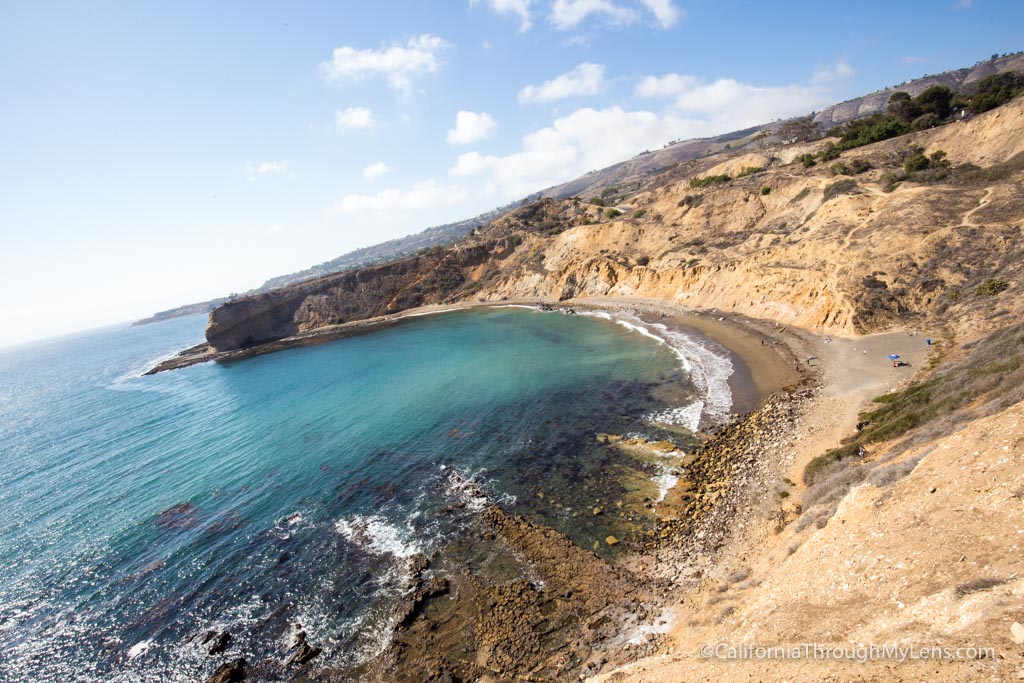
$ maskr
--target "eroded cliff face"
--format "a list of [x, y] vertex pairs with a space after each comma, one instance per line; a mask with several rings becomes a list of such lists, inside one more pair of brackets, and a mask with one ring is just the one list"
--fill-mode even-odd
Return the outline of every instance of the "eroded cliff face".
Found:
[[350, 271], [235, 300], [218, 307], [210, 313], [206, 334], [207, 340], [214, 349], [223, 351], [245, 348], [331, 325], [389, 314], [423, 305], [442, 302], [467, 282], [469, 272], [487, 262], [498, 261], [510, 250], [511, 241], [498, 239], [479, 242], [446, 250], [440, 250], [382, 265]]
[[[544, 200], [504, 215], [451, 248], [384, 265], [348, 272], [228, 303], [212, 311], [206, 337], [217, 350], [241, 348], [339, 322], [367, 318], [427, 304], [531, 297], [562, 300], [595, 296], [653, 297], [699, 308], [714, 308], [833, 334], [876, 331], [898, 325], [948, 325], [960, 338], [972, 338], [1021, 314], [1019, 290], [1024, 259], [1024, 101], [1018, 100], [965, 123], [957, 123], [856, 149], [807, 169], [794, 161], [798, 155], [823, 147], [828, 141], [765, 150], [762, 154], [718, 155], [680, 165], [653, 179], [618, 206], [622, 214], [610, 218], [607, 209], [578, 200]], [[921, 147], [927, 155], [944, 150], [950, 165], [895, 183], [907, 155]], [[1010, 289], [996, 297], [974, 293], [989, 278], [1009, 282]], [[690, 179], [719, 174], [733, 176], [729, 182], [693, 189]], [[834, 164], [864, 161], [870, 169], [854, 175], [842, 175]]]

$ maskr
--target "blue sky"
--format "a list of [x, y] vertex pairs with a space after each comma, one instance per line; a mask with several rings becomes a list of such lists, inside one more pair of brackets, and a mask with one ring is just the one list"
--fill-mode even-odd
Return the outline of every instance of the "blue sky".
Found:
[[714, 134], [804, 112], [921, 75], [973, 64], [991, 54], [1023, 49], [1024, 3], [1014, 0], [827, 3], [688, 0], [495, 0], [421, 2], [5, 3], [0, 18], [0, 189], [0, 345], [136, 318], [160, 309], [253, 288], [272, 276], [304, 268], [358, 247], [472, 215], [674, 139]]

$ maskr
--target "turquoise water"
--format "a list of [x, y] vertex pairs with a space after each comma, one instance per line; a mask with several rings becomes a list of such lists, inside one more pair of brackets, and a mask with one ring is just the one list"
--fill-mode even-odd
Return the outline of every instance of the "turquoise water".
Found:
[[[201, 340], [203, 318], [193, 317], [137, 328], [111, 329], [0, 354], [0, 680], [197, 681], [226, 656], [245, 656], [251, 661], [283, 656], [281, 644], [298, 622], [325, 651], [317, 665], [343, 665], [375, 653], [386, 631], [389, 600], [402, 591], [401, 560], [416, 552], [432, 553], [455, 536], [478, 504], [462, 483], [468, 479], [513, 511], [557, 527], [586, 546], [606, 531], [601, 522], [571, 516], [600, 490], [608, 498], [618, 492], [606, 473], [620, 455], [596, 443], [595, 433], [634, 431], [651, 412], [671, 408], [666, 398], [682, 379], [678, 358], [666, 347], [604, 320], [510, 308], [419, 317], [373, 333], [228, 364], [207, 364], [148, 377], [139, 376], [157, 357]], [[228, 629], [234, 637], [225, 654], [212, 658], [186, 639], [209, 628]], [[558, 510], [537, 498], [541, 489], [565, 502]], [[456, 503], [460, 514], [441, 515]]]

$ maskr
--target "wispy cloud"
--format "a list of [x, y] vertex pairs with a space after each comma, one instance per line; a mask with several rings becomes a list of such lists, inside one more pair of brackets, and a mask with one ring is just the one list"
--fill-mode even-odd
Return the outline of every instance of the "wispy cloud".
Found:
[[635, 89], [634, 95], [639, 98], [666, 98], [675, 96], [696, 86], [700, 81], [695, 77], [687, 75], [673, 74], [661, 76], [648, 76], [642, 79]]
[[638, 0], [632, 7], [612, 0], [554, 0], [549, 16], [549, 21], [556, 29], [563, 30], [574, 29], [590, 17], [599, 18], [612, 25], [625, 25], [635, 23], [643, 17], [643, 11], [649, 12], [660, 26], [666, 30], [685, 18], [685, 12], [677, 7], [673, 0]]
[[844, 60], [838, 60], [834, 66], [828, 67], [820, 67], [815, 70], [811, 78], [812, 84], [826, 84], [852, 77], [855, 72]]
[[245, 167], [245, 172], [247, 179], [254, 180], [258, 177], [263, 176], [288, 173], [290, 169], [290, 161], [265, 161], [258, 164], [247, 163]]
[[673, 26], [681, 20], [685, 18], [685, 12], [679, 9], [673, 4], [672, 0], [640, 0], [641, 4], [647, 7], [653, 14], [662, 28], [667, 29]]
[[355, 82], [374, 77], [384, 77], [393, 89], [407, 94], [412, 91], [413, 77], [438, 71], [442, 64], [440, 54], [451, 45], [436, 35], [425, 34], [408, 39], [403, 43], [393, 43], [377, 49], [361, 49], [345, 46], [334, 49], [330, 61], [320, 63], [320, 70], [328, 81]]
[[530, 85], [525, 86], [518, 94], [520, 104], [539, 103], [545, 103], [570, 97], [600, 94], [605, 89], [604, 78], [605, 67], [599, 64], [587, 63], [582, 63], [569, 72], [547, 81], [538, 86]]
[[363, 177], [368, 180], [373, 180], [393, 170], [385, 163], [381, 161], [382, 162], [376, 162], [365, 167], [362, 172]]
[[900, 62], [904, 64], [924, 64], [930, 61], [928, 58], [924, 57], [907, 55], [900, 58]]
[[958, 0], [954, 5], [954, 9], [959, 10], [968, 9], [972, 8], [973, 4], [973, 0]]
[[637, 13], [631, 9], [616, 4], [608, 0], [555, 0], [552, 6], [549, 19], [554, 27], [561, 30], [573, 29], [591, 15], [599, 16], [614, 24], [626, 24], [637, 20]]
[[343, 110], [338, 110], [335, 115], [335, 127], [340, 130], [372, 130], [378, 123], [376, 115], [371, 109], [364, 107], [350, 107]]
[[496, 129], [497, 123], [490, 114], [483, 112], [458, 111], [454, 127], [447, 131], [446, 140], [450, 145], [467, 145], [485, 139]]
[[470, 6], [474, 6], [478, 4], [482, 1], [496, 14], [513, 17], [519, 21], [519, 31], [522, 32], [528, 31], [532, 26], [531, 15], [531, 0], [470, 0]]
[[456, 205], [465, 201], [470, 196], [468, 188], [458, 185], [448, 185], [440, 184], [433, 180], [417, 183], [407, 189], [390, 188], [374, 194], [362, 194], [354, 193], [346, 195], [334, 208], [334, 212], [350, 214], [373, 212], [378, 213], [394, 213]]

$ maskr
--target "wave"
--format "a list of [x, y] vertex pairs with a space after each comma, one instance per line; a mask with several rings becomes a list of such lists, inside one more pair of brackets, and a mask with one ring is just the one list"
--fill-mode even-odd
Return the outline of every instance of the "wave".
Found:
[[666, 423], [684, 427], [695, 433], [702, 424], [725, 422], [729, 417], [732, 406], [732, 393], [727, 381], [735, 371], [726, 351], [712, 342], [677, 331], [671, 330], [663, 323], [648, 323], [634, 314], [626, 312], [582, 311], [582, 315], [608, 320], [666, 346], [676, 355], [700, 397], [690, 404], [669, 409], [648, 416], [648, 421]]
[[422, 552], [421, 547], [398, 527], [379, 515], [353, 515], [335, 522], [335, 530], [364, 551], [374, 555], [392, 555], [399, 558], [407, 558]]

